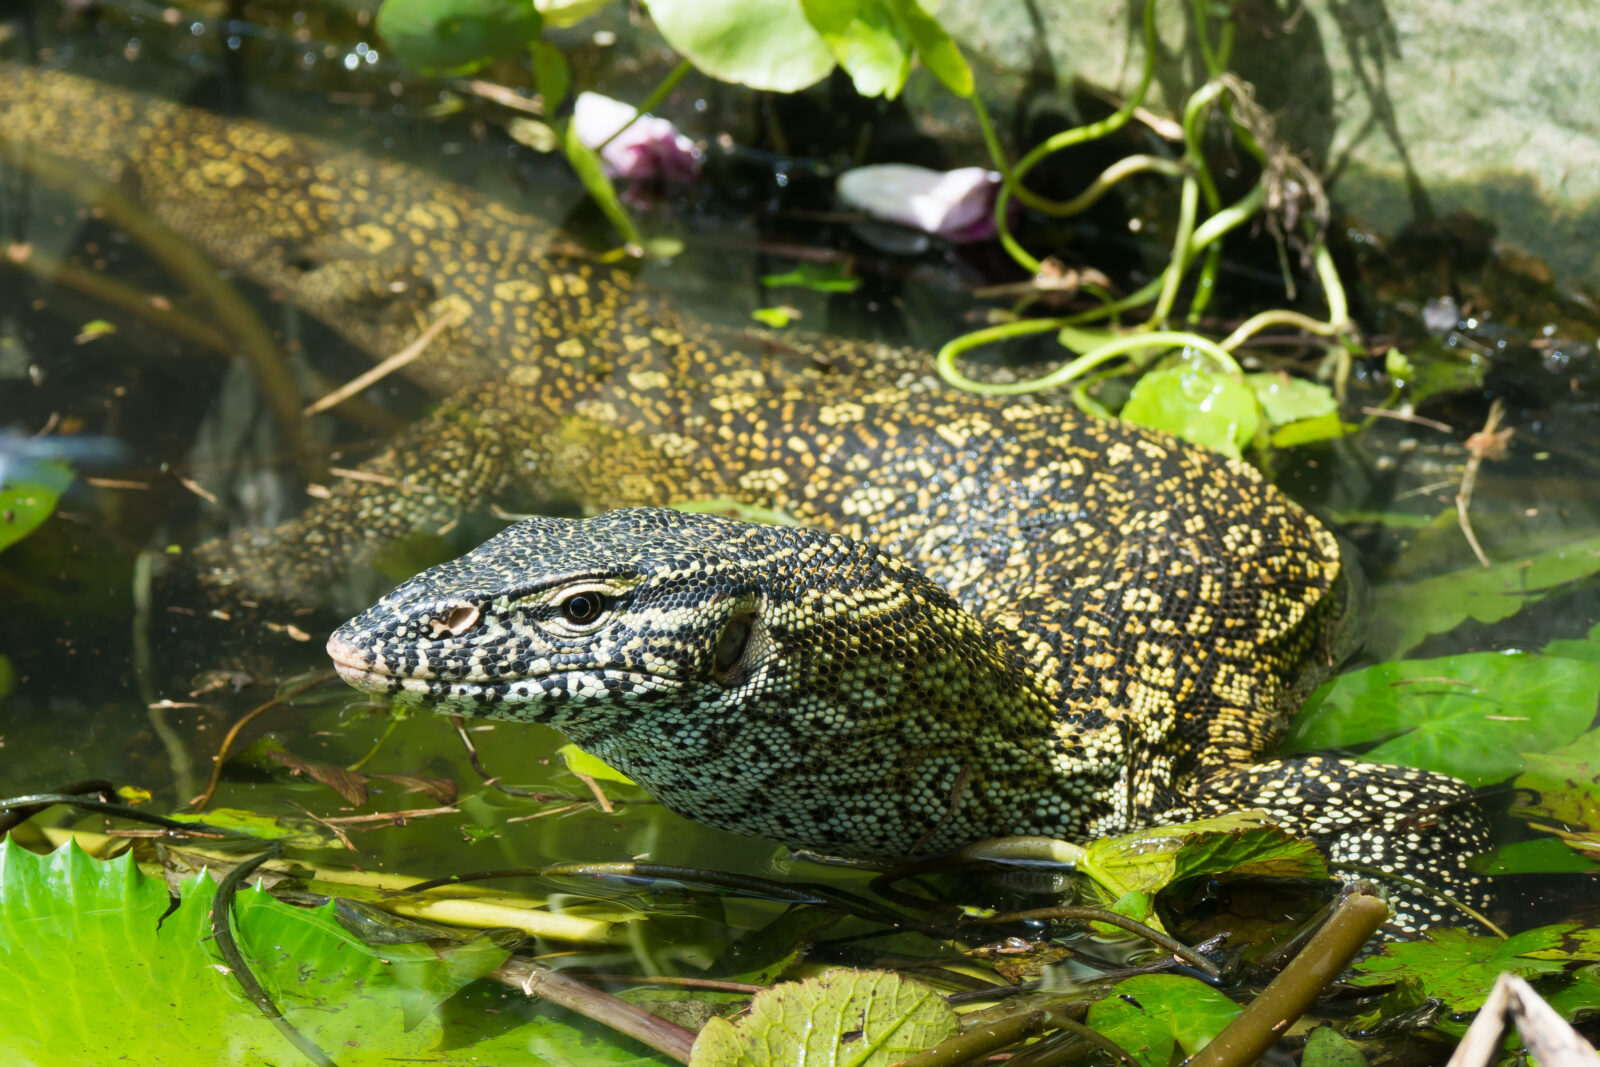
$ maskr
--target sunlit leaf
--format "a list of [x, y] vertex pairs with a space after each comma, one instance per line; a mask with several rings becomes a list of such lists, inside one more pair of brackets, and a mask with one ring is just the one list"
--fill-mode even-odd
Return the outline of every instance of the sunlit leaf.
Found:
[[1468, 619], [1490, 624], [1509, 617], [1563, 585], [1600, 572], [1600, 535], [1579, 540], [1533, 555], [1498, 562], [1487, 569], [1475, 564], [1461, 570], [1415, 581], [1382, 585], [1377, 590], [1367, 653], [1377, 658], [1397, 658], [1431, 634], [1447, 632]]
[[961, 98], [970, 98], [975, 91], [975, 81], [970, 67], [955, 42], [939, 22], [925, 11], [916, 0], [888, 0], [889, 6], [897, 11], [923, 65], [951, 91]]
[[[40, 858], [7, 841], [0, 846], [0, 1035], [9, 1063], [76, 1064], [125, 1062], [136, 1048], [139, 1062], [201, 1067], [222, 1063], [304, 1063], [277, 1028], [244, 998], [217, 953], [208, 915], [217, 885], [205, 875], [184, 883], [179, 907], [170, 913], [167, 886], [140, 873], [129, 854], [109, 862], [95, 861], [73, 844]], [[370, 948], [340, 925], [333, 902], [315, 910], [290, 907], [253, 888], [239, 892], [233, 910], [240, 945], [260, 980], [294, 1026], [343, 1065], [421, 1062], [444, 1065], [522, 1062], [533, 1031], [567, 1053], [553, 1062], [576, 1062], [575, 1032], [560, 1023], [486, 1011], [452, 1010], [448, 1030], [434, 1007], [507, 957], [492, 939], [461, 941], [436, 949], [431, 942], [389, 943]], [[405, 1026], [408, 1006], [415, 1026]]]
[[1191, 442], [1235, 458], [1240, 458], [1242, 447], [1253, 439], [1259, 425], [1258, 405], [1252, 390], [1239, 379], [1223, 374], [1194, 368], [1175, 368], [1155, 371], [1142, 376], [1119, 415], [1123, 420], [1172, 433]]
[[1174, 975], [1142, 975], [1123, 980], [1114, 987], [1112, 994], [1091, 1004], [1086, 1024], [1127, 1050], [1145, 1067], [1170, 1067], [1177, 1049], [1186, 1056], [1193, 1055], [1215, 1038], [1242, 1009], [1222, 993], [1196, 979]]
[[1429, 996], [1439, 998], [1451, 1011], [1464, 1012], [1480, 1007], [1500, 973], [1509, 972], [1525, 978], [1560, 971], [1567, 965], [1563, 960], [1530, 957], [1527, 953], [1559, 947], [1568, 926], [1549, 926], [1522, 932], [1507, 939], [1472, 935], [1455, 928], [1435, 928], [1422, 941], [1385, 943], [1377, 955], [1358, 962], [1352, 967], [1357, 973], [1348, 980], [1358, 986], [1384, 985], [1410, 977], [1419, 980]]
[[615, 769], [598, 757], [586, 752], [574, 744], [568, 743], [557, 749], [557, 755], [561, 757], [568, 770], [576, 774], [598, 780], [610, 781], [628, 785], [636, 785], [634, 781], [622, 772]]
[[1344, 437], [1359, 431], [1359, 426], [1344, 422], [1335, 412], [1288, 423], [1271, 432], [1269, 439], [1273, 447], [1283, 449]]
[[1275, 429], [1297, 421], [1338, 414], [1338, 405], [1329, 386], [1279, 372], [1246, 374], [1245, 381], [1255, 394], [1269, 427]]
[[778, 92], [792, 92], [813, 85], [828, 74], [835, 62], [831, 49], [806, 18], [799, 0], [719, 0], [713, 4], [704, 0], [645, 0], [646, 8], [667, 42], [702, 72], [720, 80]]
[[929, 1048], [957, 1032], [957, 1016], [935, 989], [893, 973], [880, 971], [837, 971], [796, 983], [784, 983], [756, 995], [747, 1014], [734, 1023], [716, 1017], [708, 1022], [693, 1046], [688, 1067], [804, 1067], [847, 1063], [854, 1067], [888, 1067], [912, 1053]]
[[467, 73], [494, 59], [520, 57], [541, 32], [541, 18], [530, 0], [385, 0], [377, 13], [376, 27], [392, 54], [406, 66], [428, 73]]
[[546, 25], [555, 28], [564, 28], [578, 23], [592, 16], [616, 0], [535, 0], [535, 6], [543, 18]]
[[909, 35], [903, 22], [886, 0], [800, 0], [806, 17], [827, 44], [838, 63], [850, 75], [858, 94], [894, 98], [903, 87], [910, 69], [911, 47]]
[[1530, 653], [1483, 653], [1386, 663], [1341, 675], [1314, 694], [1296, 718], [1283, 751], [1289, 754], [1380, 743], [1362, 757], [1373, 762], [1398, 764], [1442, 772], [1478, 785], [1499, 781], [1523, 769], [1523, 753], [1545, 751], [1571, 742], [1590, 724], [1600, 697], [1600, 664]]
[[752, 318], [766, 326], [775, 329], [782, 329], [791, 324], [798, 315], [797, 309], [787, 306], [780, 305], [753, 309], [751, 313]]
[[819, 264], [806, 262], [789, 271], [762, 275], [761, 282], [764, 286], [771, 287], [797, 286], [822, 292], [853, 292], [861, 286], [863, 280], [847, 273], [844, 267], [837, 263]]

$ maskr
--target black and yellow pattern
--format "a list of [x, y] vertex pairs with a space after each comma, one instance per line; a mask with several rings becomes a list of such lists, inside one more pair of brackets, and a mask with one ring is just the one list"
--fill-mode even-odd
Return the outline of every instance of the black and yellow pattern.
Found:
[[[415, 579], [341, 632], [333, 648], [358, 684], [446, 699], [475, 713], [553, 722], [642, 781], [678, 811], [724, 827], [837, 852], [900, 857], [1015, 831], [1084, 836], [1262, 803], [1291, 827], [1336, 841], [1344, 859], [1387, 862], [1402, 854], [1454, 878], [1479, 829], [1459, 811], [1466, 787], [1443, 777], [1327, 759], [1257, 764], [1276, 745], [1299, 698], [1340, 656], [1345, 595], [1336, 540], [1247, 466], [1151, 432], [1034, 401], [951, 394], [932, 374], [924, 354], [882, 346], [717, 329], [688, 319], [622, 271], [559, 253], [542, 223], [419, 171], [244, 122], [122, 93], [65, 74], [10, 70], [0, 84], [0, 135], [12, 149], [53, 152], [136, 189], [151, 212], [214, 256], [287, 293], [375, 354], [395, 351], [443, 315], [455, 322], [409, 373], [446, 398], [435, 415], [295, 523], [204, 555], [216, 580], [268, 595], [311, 599], [343, 568], [413, 530], [435, 531], [513, 486], [576, 499], [591, 509], [650, 506], [577, 524], [543, 519], [518, 526], [463, 560]], [[788, 513], [814, 530], [755, 527], [653, 510], [675, 501], [722, 497]], [[1443, 806], [1451, 834], [1409, 830], [1402, 816]], [[602, 605], [598, 629], [561, 613], [580, 592]]]

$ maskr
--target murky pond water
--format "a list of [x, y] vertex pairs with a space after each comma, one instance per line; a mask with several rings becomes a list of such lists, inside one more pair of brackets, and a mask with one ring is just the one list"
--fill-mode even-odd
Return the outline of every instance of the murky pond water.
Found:
[[[331, 594], [318, 608], [224, 619], [182, 579], [190, 550], [210, 539], [283, 521], [379, 447], [389, 432], [424, 413], [434, 396], [399, 376], [364, 391], [360, 417], [316, 416], [298, 464], [260, 389], [211, 314], [106, 207], [86, 207], [64, 184], [0, 158], [0, 280], [0, 435], [0, 463], [17, 465], [34, 436], [87, 444], [68, 458], [79, 476], [43, 527], [0, 553], [0, 796], [39, 792], [76, 779], [104, 778], [150, 790], [155, 808], [176, 809], [201, 790], [228, 726], [286, 685], [327, 667], [321, 644], [331, 628], [396, 578], [475, 544], [505, 520], [485, 513]], [[1341, 442], [1271, 452], [1264, 464], [1282, 486], [1340, 530], [1375, 587], [1374, 638], [1366, 662], [1582, 642], [1599, 619], [1600, 552], [1600, 378], [1591, 326], [1567, 304], [1509, 296], [1347, 249], [1373, 357], [1356, 365], [1342, 413], [1352, 424], [1385, 402], [1397, 377], [1434, 392], [1413, 411], [1392, 409]], [[95, 20], [48, 11], [7, 25], [0, 62], [28, 58], [171, 99], [241, 114], [435, 172], [571, 230], [576, 240], [604, 247], [604, 226], [564, 167], [513, 142], [477, 103], [440, 108], [440, 85], [410, 80], [355, 45], [360, 26], [331, 21], [338, 45], [299, 31], [292, 15], [270, 12], [243, 23], [124, 7]], [[801, 864], [773, 846], [696, 826], [611, 783], [618, 810], [605, 812], [556, 754], [565, 739], [541, 726], [475, 727], [488, 774], [541, 797], [532, 800], [482, 786], [446, 720], [425, 716], [398, 721], [334, 683], [265, 711], [246, 740], [269, 734], [303, 759], [459, 783], [463, 811], [349, 826], [359, 864], [415, 875], [625, 858], [853, 883], [862, 878]], [[992, 250], [881, 254], [829, 216], [823, 167], [751, 151], [725, 153], [701, 187], [639, 204], [648, 231], [682, 240], [684, 252], [641, 273], [708, 321], [738, 326], [759, 306], [794, 305], [806, 329], [936, 348], [992, 306], [971, 295], [984, 284], [1015, 280]], [[289, 359], [295, 386], [310, 397], [366, 368], [368, 357], [268, 281], [228, 278]], [[1484, 688], [1519, 708], [1491, 739], [1441, 726], [1416, 746], [1478, 745], [1549, 751], [1590, 726], [1595, 708], [1560, 708], [1508, 687], [1528, 684], [1509, 675]], [[330, 792], [263, 757], [227, 767], [212, 806], [288, 814], [349, 814]], [[1513, 927], [1575, 915], [1596, 922], [1592, 873], [1503, 877], [1500, 906]], [[1131, 282], [1162, 254], [1100, 224], [1080, 227], [1070, 257]], [[727, 939], [706, 916], [685, 913], [634, 947], [651, 968], [703, 957]], [[866, 284], [849, 294], [763, 289], [760, 275], [849, 254]], [[698, 136], [754, 104], [691, 82], [673, 100]], [[373, 779], [367, 813], [440, 807], [404, 779]], [[1504, 789], [1485, 802], [1506, 842], [1533, 839]], [[1262, 367], [1316, 368], [1296, 347], [1253, 350]], [[644, 80], [623, 62], [596, 61], [614, 81]], [[1510, 440], [1477, 437], [1492, 409]], [[1389, 743], [1373, 732], [1333, 743]], [[905, 132], [905, 117], [886, 113], [884, 126]]]

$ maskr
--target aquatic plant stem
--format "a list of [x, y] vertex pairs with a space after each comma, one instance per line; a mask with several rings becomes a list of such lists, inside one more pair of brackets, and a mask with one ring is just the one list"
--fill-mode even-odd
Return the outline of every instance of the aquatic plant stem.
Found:
[[691, 60], [683, 59], [666, 75], [637, 107], [634, 116], [593, 148], [596, 153], [601, 151], [636, 122], [640, 118], [645, 116], [661, 103], [694, 68]]
[[1188, 1061], [1187, 1067], [1243, 1067], [1256, 1062], [1312, 1004], [1326, 987], [1339, 976], [1388, 917], [1388, 905], [1369, 891], [1358, 891], [1346, 896], [1307, 944], [1255, 999], [1209, 1044]]

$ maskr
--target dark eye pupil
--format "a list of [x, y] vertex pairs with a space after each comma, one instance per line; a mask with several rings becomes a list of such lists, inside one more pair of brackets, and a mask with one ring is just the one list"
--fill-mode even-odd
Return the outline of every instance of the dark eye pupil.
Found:
[[568, 621], [576, 623], [585, 623], [594, 619], [599, 613], [601, 609], [601, 601], [598, 596], [591, 594], [578, 594], [566, 600], [562, 605], [562, 611]]

